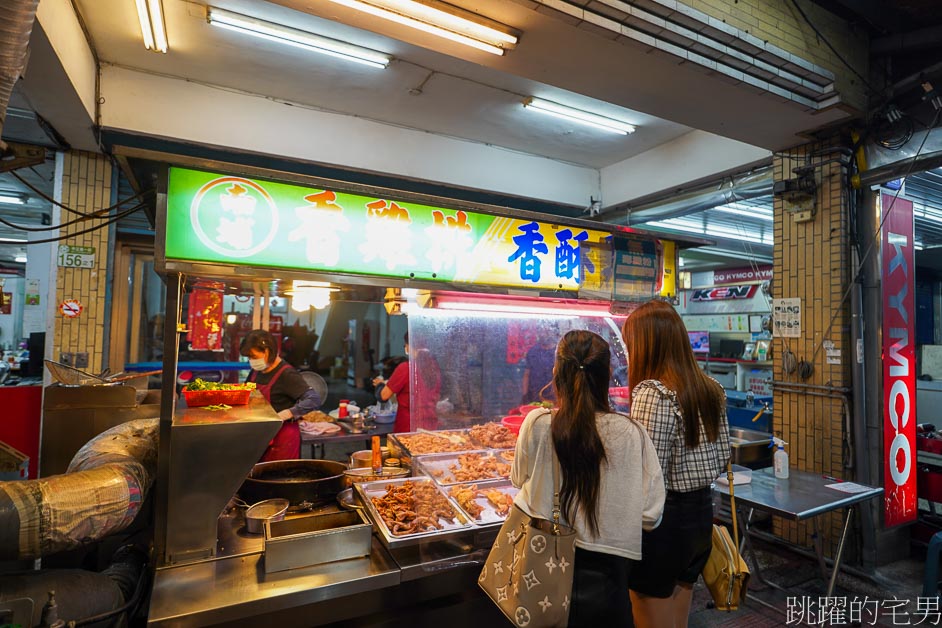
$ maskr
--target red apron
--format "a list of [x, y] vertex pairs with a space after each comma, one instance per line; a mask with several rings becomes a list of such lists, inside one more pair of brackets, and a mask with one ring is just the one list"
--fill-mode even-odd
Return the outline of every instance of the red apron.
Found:
[[[285, 421], [270, 443], [259, 462], [265, 462], [279, 460], [292, 460], [300, 458], [300, 451], [301, 439], [298, 421]], [[257, 385], [257, 389], [270, 404], [271, 402], [271, 390], [289, 364], [282, 362], [281, 366], [277, 369], [267, 385]], [[249, 375], [247, 381], [252, 382], [256, 381], [256, 372], [252, 371]]]

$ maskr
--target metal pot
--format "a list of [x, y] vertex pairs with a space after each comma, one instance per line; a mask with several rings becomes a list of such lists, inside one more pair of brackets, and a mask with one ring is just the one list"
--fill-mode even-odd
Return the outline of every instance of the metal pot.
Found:
[[319, 503], [335, 499], [337, 493], [343, 489], [343, 474], [347, 466], [340, 462], [325, 460], [282, 460], [256, 464], [239, 490], [240, 497], [250, 503], [275, 498], [288, 499], [293, 506], [304, 502]]

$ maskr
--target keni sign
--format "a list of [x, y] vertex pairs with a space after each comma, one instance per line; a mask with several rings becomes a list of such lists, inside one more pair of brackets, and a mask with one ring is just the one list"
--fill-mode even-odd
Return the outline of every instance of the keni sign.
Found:
[[722, 286], [711, 288], [693, 290], [690, 299], [691, 301], [700, 302], [724, 300], [750, 299], [755, 293], [758, 287], [755, 283], [750, 285], [728, 286]]
[[[169, 174], [165, 250], [167, 259], [415, 279], [420, 280], [574, 291], [593, 274], [596, 284], [604, 282], [603, 274], [613, 272], [609, 260], [581, 256], [581, 244], [611, 246], [612, 233], [510, 217], [505, 217], [273, 182], [173, 167]], [[645, 248], [619, 264], [638, 265], [638, 275], [651, 276], [654, 295], [664, 266], [654, 249]], [[618, 240], [655, 241], [627, 233], [618, 235]]]
[[880, 196], [882, 213], [881, 250], [883, 366], [884, 468], [885, 526], [889, 527], [915, 520], [917, 513], [915, 458], [915, 376], [914, 325], [915, 309], [913, 285], [914, 259], [913, 202], [884, 193]]

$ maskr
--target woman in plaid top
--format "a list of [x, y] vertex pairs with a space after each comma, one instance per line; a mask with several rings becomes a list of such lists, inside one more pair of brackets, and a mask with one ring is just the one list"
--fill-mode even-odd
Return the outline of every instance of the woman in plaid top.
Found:
[[641, 306], [628, 317], [622, 330], [628, 353], [628, 377], [632, 392], [631, 417], [644, 425], [654, 444], [663, 472], [667, 494], [661, 526], [643, 534], [641, 566], [633, 570], [629, 582], [635, 622], [638, 627], [686, 627], [692, 597], [692, 587], [707, 561], [711, 550], [712, 518], [711, 484], [725, 467], [730, 453], [725, 393], [718, 383], [704, 374], [695, 361], [683, 321], [671, 305], [662, 301], [651, 301]]

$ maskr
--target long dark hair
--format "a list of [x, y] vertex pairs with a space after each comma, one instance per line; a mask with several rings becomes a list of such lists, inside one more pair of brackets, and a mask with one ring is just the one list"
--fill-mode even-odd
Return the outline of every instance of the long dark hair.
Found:
[[598, 504], [601, 474], [601, 464], [606, 458], [606, 452], [596, 425], [596, 413], [609, 412], [608, 387], [610, 376], [610, 347], [602, 337], [589, 331], [578, 330], [566, 332], [557, 347], [554, 374], [554, 383], [558, 396], [559, 407], [552, 419], [551, 428], [554, 446], [562, 471], [560, 494], [561, 509], [571, 523], [577, 506], [581, 510], [592, 533], [598, 534]]
[[660, 381], [668, 388], [676, 392], [685, 428], [685, 443], [688, 448], [695, 448], [699, 443], [699, 424], [701, 420], [707, 437], [712, 443], [719, 436], [719, 426], [724, 414], [722, 389], [699, 368], [691, 348], [683, 321], [671, 305], [662, 301], [650, 301], [637, 308], [625, 321], [622, 332], [628, 352], [628, 372], [629, 386], [633, 388], [644, 380], [655, 379]]

